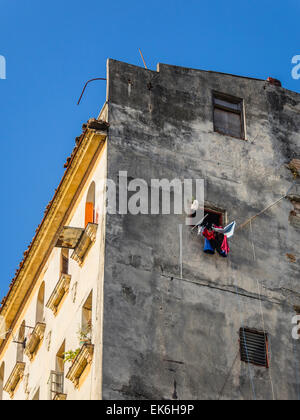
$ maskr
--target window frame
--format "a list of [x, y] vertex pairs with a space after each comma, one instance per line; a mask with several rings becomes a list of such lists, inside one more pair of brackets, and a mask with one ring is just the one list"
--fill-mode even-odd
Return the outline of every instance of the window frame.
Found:
[[[269, 356], [269, 346], [268, 333], [251, 328], [245, 327], [241, 327], [239, 331], [239, 340], [240, 356], [240, 360], [245, 363], [250, 364], [251, 364], [258, 367], [263, 368], [269, 369], [270, 365]], [[255, 363], [255, 361], [249, 360], [248, 356], [245, 358], [243, 357], [242, 350], [243, 345], [241, 339], [242, 335], [246, 333], [245, 332], [262, 336], [264, 337], [265, 345], [265, 364]], [[248, 340], [244, 336], [243, 340], [244, 342]]]
[[[216, 91], [212, 91], [212, 112], [213, 124], [214, 132], [234, 138], [242, 140], [246, 140], [245, 116], [244, 99], [220, 92]], [[216, 128], [215, 115], [215, 109], [223, 110], [223, 111], [235, 114], [240, 116], [240, 131], [241, 135], [237, 136], [220, 131]], [[240, 105], [240, 109], [234, 109], [230, 107], [226, 107], [225, 105], [217, 104], [216, 99], [227, 102], [233, 104]]]

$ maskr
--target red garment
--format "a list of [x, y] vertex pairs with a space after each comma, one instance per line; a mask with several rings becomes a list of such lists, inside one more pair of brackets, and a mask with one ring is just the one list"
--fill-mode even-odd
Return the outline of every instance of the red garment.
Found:
[[230, 250], [227, 237], [228, 236], [224, 235], [224, 239], [222, 244], [221, 246], [222, 252], [223, 250], [226, 254], [227, 256]]
[[[227, 256], [230, 250], [227, 237], [225, 234], [224, 237], [221, 247], [221, 250], [225, 252]], [[211, 240], [215, 239], [215, 233], [214, 231], [210, 231], [206, 228], [205, 228], [202, 233], [205, 238], [209, 240]], [[223, 227], [215, 226], [216, 228], [221, 229]]]
[[210, 231], [206, 228], [205, 228], [202, 233], [205, 238], [209, 240], [215, 239], [215, 235], [214, 231]]

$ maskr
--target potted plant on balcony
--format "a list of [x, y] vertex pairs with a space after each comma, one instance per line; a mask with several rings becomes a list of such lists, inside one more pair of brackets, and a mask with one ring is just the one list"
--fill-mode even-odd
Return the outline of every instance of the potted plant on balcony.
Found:
[[65, 363], [69, 362], [74, 363], [75, 360], [80, 351], [80, 348], [79, 348], [75, 350], [76, 351], [70, 350], [68, 351], [63, 353], [64, 357], [64, 363]]
[[79, 342], [80, 346], [82, 346], [85, 344], [89, 344], [91, 343], [92, 331], [92, 325], [90, 320], [86, 325], [87, 326], [82, 327], [78, 332]]

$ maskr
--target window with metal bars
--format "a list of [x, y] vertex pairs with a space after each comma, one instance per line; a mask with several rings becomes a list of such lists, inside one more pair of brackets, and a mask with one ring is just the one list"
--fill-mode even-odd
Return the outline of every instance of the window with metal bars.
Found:
[[268, 337], [267, 333], [262, 332], [245, 328], [241, 328], [239, 333], [240, 337], [240, 348], [241, 360], [244, 362], [253, 364], [259, 366], [269, 368], [268, 351]]
[[57, 394], [62, 394], [64, 391], [64, 374], [63, 372], [51, 371], [50, 376], [48, 381], [49, 397], [50, 401], [51, 399], [52, 401]]
[[244, 114], [243, 101], [242, 99], [219, 93], [213, 93], [214, 119], [214, 131], [227, 135], [238, 138], [245, 139], [245, 131]]

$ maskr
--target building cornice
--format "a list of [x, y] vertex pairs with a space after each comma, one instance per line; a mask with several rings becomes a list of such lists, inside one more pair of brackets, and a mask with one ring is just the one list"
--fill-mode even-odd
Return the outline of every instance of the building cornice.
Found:
[[87, 128], [82, 136], [68, 163], [67, 169], [55, 194], [47, 209], [43, 220], [37, 231], [32, 243], [29, 248], [18, 272], [10, 287], [9, 292], [2, 303], [0, 314], [4, 317], [7, 330], [12, 328], [13, 323], [19, 310], [27, 299], [31, 288], [35, 281], [40, 269], [45, 263], [56, 242], [59, 232], [65, 221], [66, 215], [76, 193], [96, 153], [101, 151], [107, 137], [107, 132]]

